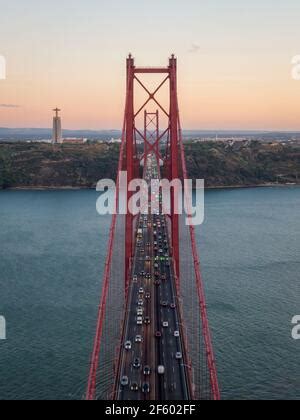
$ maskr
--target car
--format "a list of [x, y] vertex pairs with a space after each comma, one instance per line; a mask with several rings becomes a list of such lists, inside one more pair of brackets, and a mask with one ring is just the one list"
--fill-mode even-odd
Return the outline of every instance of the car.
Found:
[[144, 289], [142, 288], [139, 289], [139, 294], [143, 295], [144, 293]]
[[161, 277], [162, 280], [165, 281], [167, 280], [167, 275], [166, 274], [162, 274]]
[[150, 385], [148, 383], [144, 383], [142, 387], [142, 392], [145, 394], [149, 394], [150, 392]]
[[175, 331], [174, 333], [174, 337], [180, 337], [180, 332], [179, 331]]
[[144, 375], [147, 376], [151, 375], [151, 368], [149, 366], [145, 366], [144, 369]]
[[165, 367], [163, 365], [159, 365], [161, 366], [158, 366], [158, 370], [157, 370], [159, 375], [164, 375], [165, 373]]
[[151, 293], [149, 292], [147, 292], [145, 296], [146, 299], [151, 299]]
[[156, 269], [160, 268], [159, 267], [159, 266], [156, 262], [154, 265], [155, 270]]
[[143, 316], [144, 311], [143, 308], [138, 308], [137, 311], [137, 315], [139, 316]]
[[129, 341], [126, 341], [124, 348], [125, 346], [125, 350], [129, 350], [128, 351], [132, 349], [132, 345], [131, 341], [127, 340]]
[[176, 304], [175, 303], [171, 303], [170, 306], [171, 309], [176, 309]]
[[135, 338], [135, 343], [142, 343], [143, 341], [143, 339], [141, 335], [137, 335]]
[[151, 324], [151, 320], [149, 316], [145, 317], [144, 321], [145, 325], [150, 325]]
[[148, 273], [147, 272], [146, 277], [149, 281], [151, 279], [151, 275], [152, 274]]
[[136, 283], [138, 281], [138, 277], [139, 276], [135, 275], [133, 277], [133, 282]]
[[131, 391], [136, 392], [140, 389], [139, 388], [138, 384], [134, 382], [134, 383], [131, 384]]
[[162, 301], [161, 304], [162, 307], [167, 307], [168, 306], [168, 302], [164, 301]]
[[163, 328], [168, 328], [169, 326], [169, 322], [166, 321], [162, 323]]
[[157, 338], [161, 338], [162, 337], [162, 333], [159, 331], [158, 330], [155, 334], [156, 339]]
[[121, 386], [122, 386], [124, 387], [129, 385], [129, 378], [127, 376], [123, 376], [121, 380]]
[[160, 286], [161, 284], [162, 283], [158, 280], [157, 280], [154, 282], [155, 286]]
[[144, 303], [143, 299], [139, 299], [138, 302], [138, 306], [140, 306], [140, 307], [144, 305]]
[[183, 357], [181, 352], [177, 352], [175, 357], [176, 357], [177, 360], [181, 360]]
[[143, 324], [143, 318], [140, 316], [138, 316], [137, 319], [137, 325], [139, 325], [139, 326]]
[[136, 358], [133, 363], [133, 366], [135, 369], [139, 369], [141, 366], [141, 362], [139, 358]]

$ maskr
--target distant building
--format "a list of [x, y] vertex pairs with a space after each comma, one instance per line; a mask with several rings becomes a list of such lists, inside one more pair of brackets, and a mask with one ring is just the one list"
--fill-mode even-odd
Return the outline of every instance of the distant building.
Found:
[[118, 139], [110, 138], [112, 139], [108, 141], [108, 143], [113, 144], [118, 144], [122, 142], [122, 139]]
[[55, 144], [61, 144], [62, 142], [62, 129], [61, 118], [59, 115], [60, 109], [57, 108], [53, 110], [55, 113], [55, 115], [53, 119], [53, 129], [52, 142]]

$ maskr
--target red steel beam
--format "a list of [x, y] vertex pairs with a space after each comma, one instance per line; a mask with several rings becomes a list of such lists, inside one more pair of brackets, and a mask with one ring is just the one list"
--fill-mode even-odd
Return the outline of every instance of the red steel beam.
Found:
[[[95, 399], [96, 393], [96, 388], [97, 372], [99, 365], [99, 360], [101, 347], [103, 328], [106, 311], [107, 301], [109, 286], [109, 281], [111, 270], [112, 258], [115, 239], [117, 218], [117, 211], [113, 216], [109, 234], [108, 251], [106, 259], [103, 280], [103, 289], [101, 295], [97, 319], [97, 323], [96, 332], [91, 360], [86, 396], [86, 400], [90, 401]], [[126, 122], [124, 118], [122, 141], [119, 158], [116, 194], [116, 209], [118, 208], [119, 202], [119, 175], [122, 169], [125, 146], [125, 126]]]
[[[169, 62], [170, 74], [170, 134], [171, 156], [170, 158], [171, 162], [171, 180], [175, 180], [179, 178], [178, 153], [178, 117], [177, 94], [177, 61], [173, 54]], [[178, 202], [178, 192], [173, 187], [172, 192], [172, 208], [171, 212], [172, 228], [172, 237], [173, 257], [175, 261], [176, 269], [176, 276], [179, 282], [180, 280], [180, 267], [179, 234], [179, 225]]]
[[162, 67], [161, 69], [160, 67], [154, 68], [146, 68], [138, 67], [140, 68], [135, 68], [134, 73], [137, 74], [168, 74], [170, 69]]
[[[153, 151], [156, 157], [158, 165], [161, 158], [159, 151], [159, 143], [160, 139], [159, 130], [159, 113], [158, 109], [155, 113], [148, 113], [145, 109], [144, 120], [144, 134], [143, 138], [145, 143], [144, 158], [146, 166], [146, 160], [149, 153]], [[154, 128], [152, 134], [148, 128], [151, 124]], [[150, 142], [151, 138], [155, 141], [152, 145]], [[150, 136], [148, 137], [149, 132]]]
[[131, 262], [133, 255], [133, 216], [129, 210], [128, 203], [132, 195], [128, 188], [130, 183], [135, 177], [134, 141], [134, 133], [135, 129], [134, 116], [134, 60], [130, 55], [127, 61], [127, 104], [125, 112], [126, 126], [126, 158], [127, 180], [127, 187], [128, 197], [126, 217], [125, 248], [125, 291], [128, 292]]

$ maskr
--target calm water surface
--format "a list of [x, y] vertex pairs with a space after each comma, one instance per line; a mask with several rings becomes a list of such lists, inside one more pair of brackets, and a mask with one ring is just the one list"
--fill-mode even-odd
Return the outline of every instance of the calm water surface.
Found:
[[[110, 219], [97, 216], [95, 209], [97, 194], [92, 191], [61, 191], [45, 192], [9, 191], [0, 193], [0, 315], [4, 315], [7, 321], [7, 341], [0, 341], [0, 399], [81, 399], [84, 393], [101, 286], [101, 279]], [[300, 187], [283, 188], [209, 191], [206, 195], [206, 222], [197, 232], [209, 309], [209, 314], [218, 364], [218, 371], [224, 399], [249, 398], [288, 398], [300, 399], [300, 341], [291, 340], [291, 318], [300, 312], [300, 225], [299, 221]]]

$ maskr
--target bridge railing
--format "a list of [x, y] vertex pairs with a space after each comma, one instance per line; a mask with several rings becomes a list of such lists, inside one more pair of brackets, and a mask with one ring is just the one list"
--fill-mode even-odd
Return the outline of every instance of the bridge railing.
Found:
[[[185, 220], [186, 216], [180, 216], [180, 291], [182, 308], [187, 340], [187, 344], [192, 365], [191, 367], [194, 386], [194, 395], [195, 399], [204, 400], [220, 400], [220, 393], [217, 376], [216, 365], [209, 325], [204, 287], [201, 273], [195, 226], [187, 226]], [[178, 121], [179, 128], [180, 166], [182, 170], [182, 178], [189, 179], [188, 175], [181, 127]]]
[[[125, 216], [115, 212], [112, 218], [109, 236], [108, 247], [101, 288], [102, 288], [97, 319], [96, 332], [93, 350], [90, 363], [90, 367], [86, 397], [87, 400], [104, 399], [113, 399], [114, 385], [117, 366], [118, 351], [122, 330], [125, 307], [125, 283], [124, 279], [125, 267]], [[125, 132], [126, 124], [124, 119], [122, 138], [120, 150], [117, 176], [116, 205], [118, 209], [119, 201], [119, 174], [123, 169], [125, 157]]]

